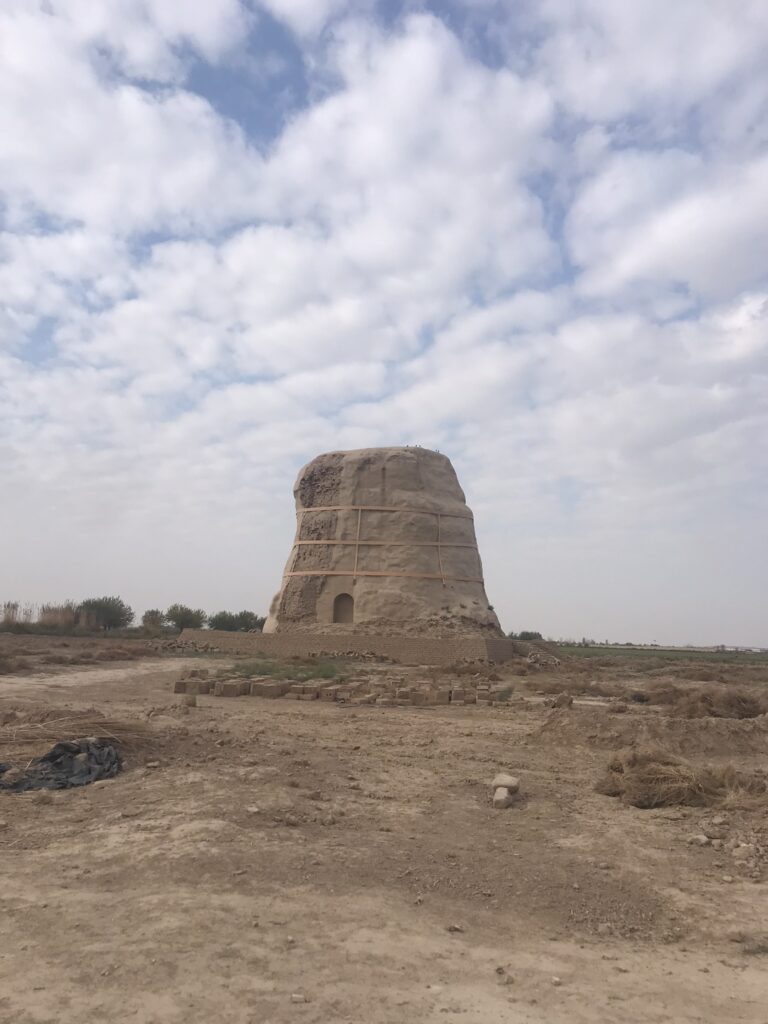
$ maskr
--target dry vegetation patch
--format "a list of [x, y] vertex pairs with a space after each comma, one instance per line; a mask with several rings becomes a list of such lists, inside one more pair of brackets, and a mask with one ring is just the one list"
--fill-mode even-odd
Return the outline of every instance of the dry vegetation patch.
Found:
[[44, 754], [49, 747], [59, 742], [91, 737], [111, 741], [122, 753], [134, 755], [146, 753], [158, 744], [160, 737], [146, 724], [137, 720], [110, 718], [93, 709], [82, 711], [64, 711], [59, 708], [20, 712], [6, 711], [0, 717], [0, 762], [16, 766], [26, 763], [32, 758]]
[[620, 752], [610, 759], [605, 775], [596, 783], [596, 790], [602, 794], [619, 797], [624, 803], [640, 808], [650, 808], [679, 805], [688, 806], [723, 806], [750, 809], [768, 804], [765, 776], [741, 771], [731, 765], [715, 766], [711, 765], [699, 766], [658, 746], [649, 746]]

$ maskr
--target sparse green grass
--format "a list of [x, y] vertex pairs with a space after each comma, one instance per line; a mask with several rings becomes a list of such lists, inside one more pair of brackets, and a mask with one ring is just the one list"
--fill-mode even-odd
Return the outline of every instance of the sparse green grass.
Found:
[[615, 658], [640, 660], [654, 658], [661, 662], [676, 661], [704, 661], [714, 664], [768, 664], [768, 653], [731, 651], [719, 652], [696, 649], [649, 647], [623, 647], [619, 646], [601, 647], [585, 647], [578, 645], [556, 644], [555, 648], [559, 654], [573, 657], [607, 659]]
[[258, 675], [272, 677], [276, 679], [290, 679], [300, 681], [306, 681], [312, 679], [338, 679], [343, 678], [342, 668], [337, 662], [317, 660], [310, 660], [298, 662], [284, 663], [266, 660], [247, 660], [235, 664], [233, 669], [236, 673], [246, 676]]

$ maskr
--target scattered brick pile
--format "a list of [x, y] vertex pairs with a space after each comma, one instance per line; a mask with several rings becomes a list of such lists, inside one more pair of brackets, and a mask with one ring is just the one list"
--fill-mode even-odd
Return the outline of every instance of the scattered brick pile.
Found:
[[482, 680], [467, 681], [456, 687], [442, 686], [427, 681], [407, 687], [400, 682], [390, 680], [340, 681], [318, 679], [302, 682], [262, 676], [246, 677], [228, 674], [210, 678], [206, 669], [193, 669], [186, 672], [174, 685], [174, 692], [181, 694], [209, 694], [216, 697], [232, 697], [249, 696], [348, 703], [353, 705], [400, 706], [476, 705], [480, 706], [503, 705], [510, 702], [511, 686]]

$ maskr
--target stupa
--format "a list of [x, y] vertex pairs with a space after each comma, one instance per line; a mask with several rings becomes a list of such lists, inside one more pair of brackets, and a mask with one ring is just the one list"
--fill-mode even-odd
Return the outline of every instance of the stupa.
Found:
[[264, 633], [339, 633], [440, 636], [503, 636], [497, 617], [487, 599], [472, 515], [450, 460], [441, 453], [418, 447], [390, 447], [331, 452], [317, 456], [300, 471], [294, 487], [297, 518], [296, 534], [280, 587], [271, 606]]

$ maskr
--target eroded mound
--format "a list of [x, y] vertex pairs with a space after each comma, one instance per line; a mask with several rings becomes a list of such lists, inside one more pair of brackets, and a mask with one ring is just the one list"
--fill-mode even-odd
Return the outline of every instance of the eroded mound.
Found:
[[669, 750], [680, 753], [703, 753], [716, 756], [727, 756], [755, 753], [768, 753], [768, 716], [746, 719], [703, 718], [687, 719], [639, 711], [618, 716], [605, 709], [575, 707], [568, 710], [554, 709], [545, 722], [534, 734], [537, 741], [560, 745], [597, 747], [604, 749], [614, 749], [635, 744], [659, 744]]

